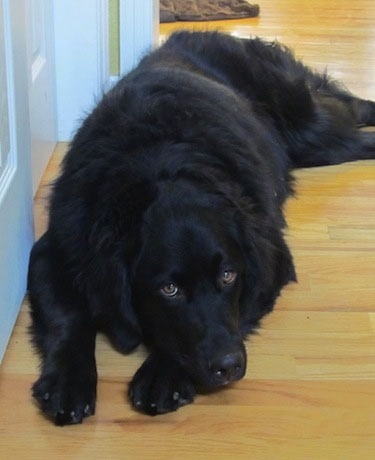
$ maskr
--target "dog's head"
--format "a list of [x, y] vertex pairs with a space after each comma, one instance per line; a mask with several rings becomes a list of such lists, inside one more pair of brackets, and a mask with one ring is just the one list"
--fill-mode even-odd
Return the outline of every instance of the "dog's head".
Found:
[[142, 246], [133, 269], [133, 298], [145, 336], [154, 347], [173, 356], [201, 384], [208, 387], [226, 384], [243, 376], [246, 368], [246, 357], [239, 326], [239, 306], [245, 266], [241, 247], [231, 233], [230, 222], [226, 222], [224, 216], [217, 216], [216, 211], [205, 207], [197, 207], [183, 203], [177, 204], [175, 198], [161, 204], [160, 199], [151, 207], [146, 216], [142, 232]]
[[245, 337], [271, 309], [282, 286], [295, 277], [291, 257], [282, 235], [280, 222], [275, 221], [269, 211], [238, 196], [231, 196], [231, 190], [213, 191], [198, 187], [194, 182], [179, 177], [173, 180], [162, 180], [155, 185], [145, 184], [129, 187], [116, 198], [116, 202], [102, 218], [102, 223], [93, 229], [93, 238], [100, 241], [103, 248], [98, 252], [95, 267], [101, 266], [101, 282], [94, 276], [90, 276], [94, 283], [93, 290], [105, 292], [106, 298], [99, 302], [120, 306], [125, 335], [134, 337], [126, 346], [134, 345], [141, 339], [152, 348], [172, 356], [192, 377], [199, 386], [212, 388], [243, 378], [246, 370], [246, 353], [243, 341]]
[[281, 237], [279, 241], [267, 241], [259, 229], [254, 229], [256, 217], [247, 216], [238, 208], [224, 199], [203, 194], [182, 181], [166, 185], [144, 215], [140, 233], [140, 248], [131, 268], [132, 300], [145, 340], [150, 346], [170, 355], [183, 366], [199, 385], [210, 388], [227, 384], [243, 377], [246, 370], [246, 353], [243, 341], [245, 336], [270, 309], [285, 279], [285, 273], [290, 271], [290, 255]]

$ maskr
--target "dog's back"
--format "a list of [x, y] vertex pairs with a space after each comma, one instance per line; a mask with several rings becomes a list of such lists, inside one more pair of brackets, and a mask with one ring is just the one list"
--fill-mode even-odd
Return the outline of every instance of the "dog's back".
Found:
[[251, 103], [255, 114], [269, 120], [278, 130], [286, 144], [292, 167], [305, 167], [332, 164], [361, 159], [373, 158], [375, 154], [374, 135], [361, 132], [358, 127], [375, 125], [375, 103], [354, 97], [339, 84], [324, 73], [317, 73], [297, 60], [289, 49], [276, 42], [266, 42], [258, 38], [248, 39], [239, 39], [215, 32], [205, 33], [183, 31], [173, 34], [161, 48], [144, 59], [140, 66], [148, 69], [164, 66], [183, 69], [193, 75], [197, 73], [226, 86]]

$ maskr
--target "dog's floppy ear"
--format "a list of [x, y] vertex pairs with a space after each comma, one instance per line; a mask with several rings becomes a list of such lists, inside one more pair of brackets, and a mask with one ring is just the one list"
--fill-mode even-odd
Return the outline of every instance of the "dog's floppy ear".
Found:
[[250, 332], [264, 315], [270, 312], [283, 286], [292, 281], [296, 281], [296, 275], [291, 254], [280, 229], [280, 225], [273, 225], [255, 215], [242, 215], [240, 217], [239, 227], [241, 243], [245, 256], [245, 268], [244, 283], [241, 301], [241, 311], [244, 333]]
[[86, 269], [86, 294], [97, 316], [105, 320], [103, 326], [115, 345], [123, 351], [129, 351], [141, 342], [141, 329], [139, 324], [136, 310], [132, 302], [131, 281], [131, 264], [139, 249], [140, 244], [139, 239], [140, 227], [144, 212], [156, 196], [156, 191], [152, 184], [140, 182], [121, 187], [116, 194], [109, 197], [106, 203], [102, 203], [97, 209], [101, 209], [101, 214], [97, 214], [91, 228], [89, 240], [89, 255], [85, 265]]

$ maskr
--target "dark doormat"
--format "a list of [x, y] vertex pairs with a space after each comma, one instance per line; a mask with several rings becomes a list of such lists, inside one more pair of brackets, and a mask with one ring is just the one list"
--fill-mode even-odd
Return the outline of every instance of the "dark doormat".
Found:
[[208, 21], [226, 19], [236, 19], [250, 17], [255, 17], [259, 15], [259, 5], [249, 3], [245, 0], [160, 0], [160, 23], [180, 21]]

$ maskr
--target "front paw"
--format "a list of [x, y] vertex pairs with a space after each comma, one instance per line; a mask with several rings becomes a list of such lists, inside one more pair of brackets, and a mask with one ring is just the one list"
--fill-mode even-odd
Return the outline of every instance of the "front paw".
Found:
[[84, 371], [81, 370], [73, 374], [56, 370], [51, 370], [42, 374], [40, 378], [36, 381], [32, 388], [33, 397], [37, 400], [41, 409], [47, 417], [53, 420], [55, 424], [61, 426], [71, 424], [82, 423], [83, 419], [95, 413], [96, 390], [97, 379], [96, 370]]
[[129, 388], [129, 396], [135, 409], [141, 412], [151, 415], [155, 415], [175, 411], [180, 407], [190, 403], [194, 400], [195, 392], [195, 388], [190, 378], [180, 366], [170, 359], [156, 355], [151, 355], [143, 364], [136, 373], [131, 382]]

